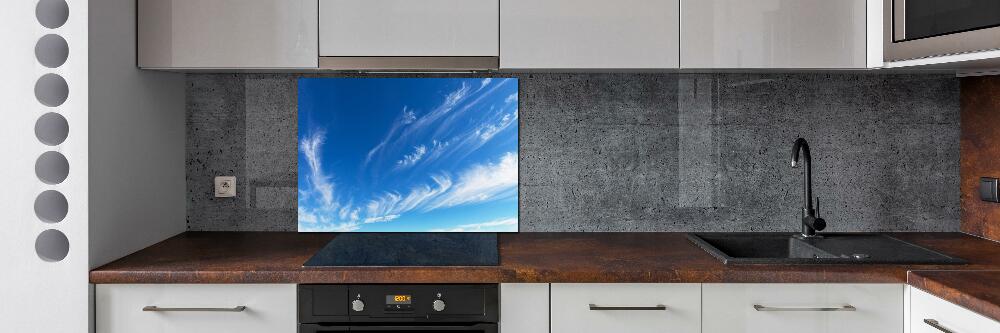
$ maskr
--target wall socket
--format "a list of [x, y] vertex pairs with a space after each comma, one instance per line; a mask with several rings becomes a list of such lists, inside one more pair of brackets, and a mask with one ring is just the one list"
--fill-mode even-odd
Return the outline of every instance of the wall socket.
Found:
[[214, 179], [215, 189], [215, 197], [221, 198], [224, 197], [236, 197], [236, 176], [219, 176]]

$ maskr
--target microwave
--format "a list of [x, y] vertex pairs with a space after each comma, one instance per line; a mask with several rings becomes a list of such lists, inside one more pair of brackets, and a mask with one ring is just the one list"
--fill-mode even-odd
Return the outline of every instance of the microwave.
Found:
[[884, 0], [884, 57], [886, 61], [900, 61], [1000, 49], [1000, 0]]

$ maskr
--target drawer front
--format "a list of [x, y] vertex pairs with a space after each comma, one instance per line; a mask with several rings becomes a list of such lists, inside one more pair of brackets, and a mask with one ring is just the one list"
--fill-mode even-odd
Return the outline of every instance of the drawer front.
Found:
[[[628, 332], [633, 333], [656, 332], [695, 333], [700, 332], [701, 300], [701, 286], [697, 284], [551, 284], [551, 332]], [[599, 308], [592, 309], [591, 303]], [[637, 309], [623, 309], [631, 307]]]
[[[852, 332], [903, 332], [904, 285], [900, 284], [703, 284], [703, 325], [705, 333], [762, 332], [810, 332], [819, 333]], [[837, 311], [852, 309], [843, 307], [853, 306], [853, 311]]]
[[[957, 305], [944, 300], [916, 288], [910, 287], [910, 308], [909, 325], [912, 333], [940, 333], [944, 332], [965, 333], [993, 333], [1000, 332], [1000, 323]], [[940, 329], [924, 321], [929, 320], [936, 324]]]
[[[296, 287], [291, 284], [257, 285], [246, 284], [234, 285], [219, 285], [105, 284], [96, 286], [96, 328], [98, 333], [132, 333], [136, 332], [155, 333], [179, 332], [198, 333], [238, 332], [243, 333], [296, 333]], [[245, 310], [239, 312], [221, 311], [168, 311], [179, 308], [197, 308], [230, 309], [245, 305]], [[165, 311], [143, 311], [146, 306], [155, 306]]]

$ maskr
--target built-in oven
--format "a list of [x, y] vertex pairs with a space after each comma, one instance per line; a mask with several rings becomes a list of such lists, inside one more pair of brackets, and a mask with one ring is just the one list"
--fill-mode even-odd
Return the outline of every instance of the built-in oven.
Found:
[[884, 0], [884, 22], [885, 60], [890, 61], [898, 61], [965, 53], [1000, 49], [1000, 0]]
[[300, 333], [338, 332], [363, 332], [376, 333], [409, 332], [490, 333], [498, 333], [499, 311], [499, 298], [497, 284], [440, 285], [436, 284], [402, 285], [358, 285], [336, 284], [298, 285], [298, 316]]

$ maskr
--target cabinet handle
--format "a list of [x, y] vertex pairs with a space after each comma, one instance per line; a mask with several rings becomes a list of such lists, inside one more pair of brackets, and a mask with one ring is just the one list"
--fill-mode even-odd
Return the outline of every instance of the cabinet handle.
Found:
[[142, 308], [142, 311], [151, 312], [242, 312], [246, 310], [247, 306], [238, 306], [230, 308], [169, 308], [154, 306], [146, 306]]
[[589, 304], [589, 309], [593, 311], [616, 311], [629, 310], [633, 311], [638, 310], [638, 311], [659, 310], [667, 310], [667, 307], [665, 305], [645, 306], [600, 306], [593, 304]]
[[855, 311], [857, 310], [854, 306], [850, 305], [846, 305], [839, 307], [770, 307], [756, 304], [753, 306], [756, 311], [774, 311], [778, 312], [801, 311], [811, 312], [834, 311]]
[[931, 319], [924, 319], [923, 322], [928, 325], [942, 332], [949, 333], [955, 333], [955, 332], [948, 329], [940, 325], [940, 324], [937, 320]]

